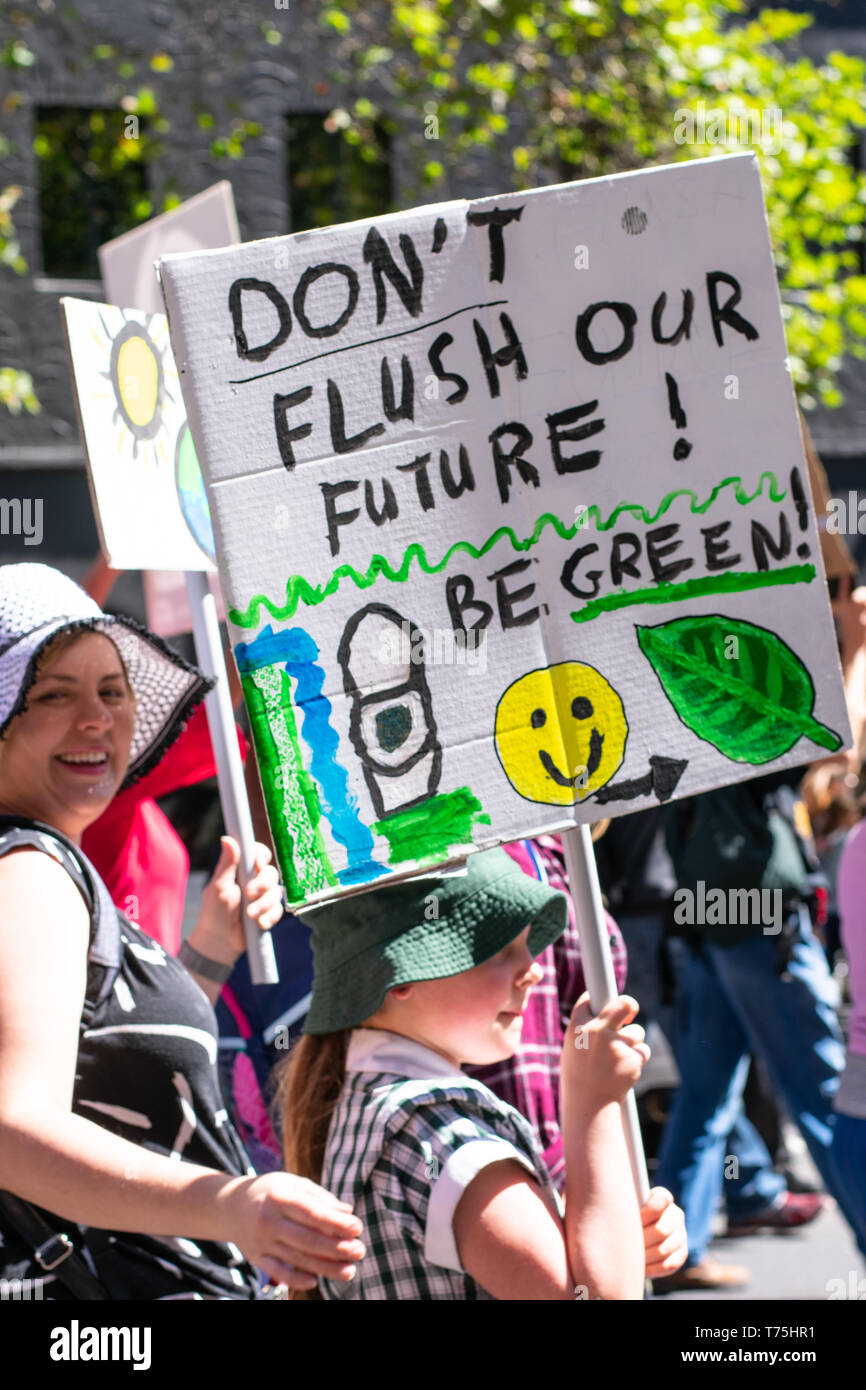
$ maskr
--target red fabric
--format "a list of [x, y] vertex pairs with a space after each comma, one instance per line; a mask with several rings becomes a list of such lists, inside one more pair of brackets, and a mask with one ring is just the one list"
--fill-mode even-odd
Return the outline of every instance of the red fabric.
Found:
[[[178, 953], [189, 862], [185, 846], [154, 798], [215, 776], [216, 770], [204, 705], [195, 711], [183, 733], [158, 764], [144, 779], [116, 795], [104, 813], [83, 833], [82, 848], [103, 879], [116, 905], [173, 955]], [[239, 748], [244, 759], [249, 745], [238, 728]]]

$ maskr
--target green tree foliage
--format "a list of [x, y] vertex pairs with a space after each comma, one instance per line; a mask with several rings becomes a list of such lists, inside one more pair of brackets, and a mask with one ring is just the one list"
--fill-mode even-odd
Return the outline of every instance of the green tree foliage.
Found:
[[[147, 170], [158, 169], [171, 127], [160, 106], [159, 87], [175, 66], [169, 53], [120, 48], [100, 41], [92, 22], [73, 8], [48, 5], [29, 12], [15, 0], [0, 0], [0, 113], [17, 110], [25, 98], [30, 72], [38, 62], [30, 36], [36, 24], [51, 25], [58, 48], [76, 56], [68, 62], [99, 77], [100, 106], [92, 110], [43, 107], [35, 124], [34, 147], [40, 179], [39, 197], [43, 219], [43, 269], [47, 274], [98, 277], [97, 248], [101, 242], [130, 229], [158, 213], [169, 210], [197, 189], [182, 190], [163, 179], [159, 196], [155, 198], [147, 180]], [[241, 158], [250, 139], [262, 135], [261, 127], [234, 112], [224, 113], [221, 122], [197, 98], [194, 102], [199, 129], [210, 131], [210, 152], [215, 162]], [[0, 184], [0, 269], [24, 275], [29, 268], [21, 253], [11, 214], [21, 189]], [[30, 374], [13, 366], [0, 366], [0, 405], [15, 414], [41, 410]], [[10, 142], [0, 134], [0, 160], [13, 152]], [[199, 24], [194, 31], [200, 44], [208, 42]], [[272, 37], [262, 30], [263, 43], [274, 43]]]
[[[340, 132], [356, 156], [343, 174], [355, 186], [357, 169], [369, 169], [365, 193], [378, 199], [384, 134], [396, 136], [404, 204], [448, 195], [456, 170], [462, 191], [486, 192], [597, 176], [751, 146], [760, 162], [783, 301], [793, 379], [803, 405], [840, 403], [836, 378], [844, 353], [866, 356], [866, 276], [860, 274], [866, 180], [848, 157], [857, 132], [866, 122], [866, 64], [842, 53], [832, 53], [818, 66], [797, 52], [797, 37], [812, 19], [772, 9], [749, 20], [744, 0], [433, 0], [339, 0], [292, 0], [317, 15], [335, 59], [330, 79], [349, 95], [324, 121], [325, 133]], [[14, 0], [0, 0], [0, 77], [4, 78], [0, 110], [20, 104], [36, 59], [26, 39], [35, 22], [52, 24], [59, 49], [80, 54], [75, 63], [100, 75], [101, 95], [125, 118], [85, 132], [94, 149], [122, 168], [128, 193], [125, 221], [130, 226], [173, 206], [193, 190], [159, 184], [159, 194], [143, 193], [138, 171], [158, 168], [171, 129], [160, 103], [161, 84], [173, 81], [171, 55], [117, 48], [94, 32], [86, 56], [81, 56], [82, 14], [56, 5], [39, 18]], [[240, 110], [212, 112], [203, 83], [190, 92], [198, 130], [206, 133], [212, 158], [229, 168], [255, 145], [263, 130]], [[10, 214], [18, 191], [0, 184], [0, 274], [25, 270]], [[274, 61], [289, 48], [288, 13], [278, 9], [257, 27], [262, 54]], [[723, 112], [727, 139], [684, 140], [682, 113], [700, 110]], [[6, 367], [0, 380], [0, 406], [38, 410], [28, 375]], [[309, 174], [308, 196], [316, 222], [326, 204], [317, 167]], [[204, 72], [212, 39], [199, 25], [187, 36], [202, 52], [191, 71]], [[219, 53], [218, 62], [242, 70], [251, 58], [247, 48]], [[406, 170], [416, 175], [415, 189], [406, 188]], [[353, 193], [350, 216], [363, 215]]]
[[[0, 269], [7, 269], [17, 274], [26, 274], [27, 264], [22, 256], [11, 213], [21, 193], [21, 188], [11, 184], [4, 187], [0, 186]], [[30, 374], [10, 366], [0, 366], [0, 405], [16, 415], [23, 409], [32, 414], [41, 410]], [[8, 42], [0, 48], [0, 68], [29, 67], [34, 57], [25, 44], [17, 40]], [[0, 159], [9, 153], [9, 142], [0, 134]]]
[[[26, 273], [26, 262], [20, 252], [11, 213], [21, 191], [18, 187], [10, 185], [0, 190], [0, 267], [5, 267], [18, 274]], [[10, 366], [0, 366], [0, 405], [17, 415], [23, 408], [32, 414], [38, 413], [41, 407], [35, 394], [32, 378], [29, 373]]]
[[[866, 276], [859, 274], [866, 182], [849, 157], [858, 129], [866, 124], [866, 64], [837, 51], [817, 66], [797, 51], [797, 37], [812, 18], [771, 9], [747, 21], [744, 0], [473, 0], [431, 0], [370, 6], [369, 0], [341, 0], [341, 5], [319, 4], [320, 23], [334, 35], [339, 80], [348, 83], [354, 99], [331, 116], [351, 142], [369, 142], [374, 124], [386, 122], [410, 147], [420, 197], [442, 196], [455, 169], [470, 177], [480, 151], [486, 160], [485, 184], [491, 191], [490, 170], [517, 190], [753, 147], [759, 159], [783, 302], [792, 375], [803, 406], [840, 404], [836, 379], [844, 353], [866, 357]], [[702, 110], [723, 113], [718, 123], [683, 120], [683, 114]]]
[[147, 189], [144, 155], [148, 143], [145, 124], [137, 115], [116, 111], [41, 107], [38, 114], [34, 142], [39, 183], [39, 202], [42, 226], [42, 268], [45, 275], [99, 279], [98, 253], [98, 246], [150, 216], [155, 211]]

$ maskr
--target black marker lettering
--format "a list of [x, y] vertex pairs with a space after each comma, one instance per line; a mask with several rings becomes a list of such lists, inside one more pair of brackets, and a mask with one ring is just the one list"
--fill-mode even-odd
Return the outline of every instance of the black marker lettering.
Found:
[[676, 379], [669, 373], [665, 371], [665, 377], [667, 388], [669, 413], [677, 429], [684, 429], [687, 424], [687, 418], [681, 404]]
[[444, 244], [448, 234], [447, 223], [439, 216], [434, 225], [434, 233], [432, 247], [431, 249], [433, 254], [438, 254], [441, 250]]
[[453, 382], [457, 388], [452, 394], [446, 397], [446, 403], [453, 404], [463, 400], [468, 391], [468, 382], [459, 374], [446, 372], [441, 362], [442, 352], [454, 341], [453, 336], [447, 332], [442, 332], [434, 341], [428, 351], [428, 360], [438, 380]]
[[385, 426], [381, 422], [371, 425], [348, 439], [345, 433], [345, 414], [341, 395], [337, 384], [329, 379], [327, 383], [327, 391], [330, 419], [330, 428], [333, 451], [337, 454], [345, 454], [362, 448], [371, 438], [384, 432]]
[[[304, 333], [311, 338], [325, 338], [337, 334], [345, 325], [352, 316], [358, 300], [360, 288], [357, 273], [348, 265], [329, 262], [306, 268], [299, 280], [293, 298], [293, 306], [296, 318]], [[310, 321], [306, 313], [306, 297], [311, 286], [324, 276], [331, 274], [339, 274], [345, 277], [348, 289], [348, 294], [346, 306], [334, 322], [316, 327]]]
[[[625, 532], [613, 537], [610, 566], [612, 583], [618, 587], [622, 582], [623, 575], [627, 575], [633, 578], [640, 578], [640, 571], [634, 562], [636, 558], [640, 556], [642, 548], [640, 540], [636, 534]], [[627, 546], [631, 546], [630, 553], [622, 554], [622, 549]]]
[[792, 497], [796, 508], [798, 523], [801, 530], [806, 530], [808, 523], [808, 505], [799, 469], [795, 466], [791, 469], [790, 478]]
[[[735, 310], [735, 306], [743, 296], [739, 282], [732, 275], [719, 271], [706, 273], [706, 281], [712, 322], [717, 344], [723, 347], [722, 323], [726, 323], [729, 327], [742, 334], [750, 341], [757, 339], [759, 335], [758, 330]], [[718, 304], [717, 287], [723, 281], [734, 291], [722, 305]]]
[[371, 265], [377, 301], [377, 325], [385, 320], [387, 309], [386, 277], [396, 290], [404, 307], [413, 318], [422, 311], [423, 267], [410, 236], [404, 233], [399, 235], [399, 244], [411, 277], [411, 283], [396, 263], [388, 245], [377, 229], [372, 227], [365, 240], [363, 249], [364, 261]]
[[[488, 603], [474, 598], [474, 581], [468, 575], [453, 575], [446, 580], [446, 599], [454, 632], [480, 631], [488, 626], [493, 616], [493, 607]], [[470, 609], [474, 609], [480, 615], [468, 630], [463, 615]]]
[[767, 528], [756, 521], [751, 522], [751, 541], [755, 563], [759, 571], [766, 571], [769, 567], [768, 552], [775, 559], [784, 559], [791, 551], [791, 535], [787, 518], [783, 512], [779, 514], [779, 541], [777, 545]]
[[497, 207], [488, 212], [467, 212], [467, 220], [471, 226], [488, 226], [490, 253], [490, 262], [489, 277], [490, 281], [503, 282], [505, 267], [505, 253], [502, 229], [511, 222], [520, 220], [524, 206], [516, 208], [504, 210]]
[[569, 593], [578, 598], [592, 599], [598, 594], [603, 570], [591, 570], [587, 572], [586, 578], [593, 583], [593, 588], [588, 592], [577, 587], [574, 581], [575, 572], [585, 557], [597, 552], [599, 548], [595, 542], [574, 550], [564, 564], [560, 577], [560, 582]]
[[564, 456], [561, 447], [562, 441], [577, 442], [593, 436], [605, 428], [605, 419], [590, 421], [572, 428], [566, 428], [598, 408], [598, 401], [594, 400], [547, 416], [551, 451], [556, 471], [560, 475], [586, 470], [598, 466], [602, 456], [602, 450], [592, 450]]
[[365, 507], [370, 518], [378, 528], [388, 521], [395, 519], [398, 514], [398, 506], [392, 485], [387, 479], [382, 479], [382, 487], [383, 501], [381, 509], [377, 508], [375, 503], [372, 483], [368, 478], [364, 485]]
[[414, 472], [418, 497], [423, 511], [435, 509], [435, 500], [427, 472], [427, 467], [432, 456], [428, 453], [420, 456], [410, 463], [397, 465], [397, 471]]
[[[290, 309], [284, 297], [271, 283], [253, 278], [243, 278], [235, 281], [229, 289], [228, 304], [232, 319], [237, 353], [240, 358], [257, 362], [264, 361], [286, 341], [289, 336], [292, 325]], [[279, 326], [276, 333], [268, 342], [255, 347], [250, 347], [243, 324], [243, 303], [242, 294], [256, 292], [265, 295], [277, 311]]]
[[355, 508], [341, 513], [336, 510], [335, 503], [337, 498], [360, 487], [359, 481], [346, 481], [336, 484], [324, 483], [320, 484], [324, 499], [331, 555], [335, 556], [339, 551], [339, 527], [351, 524], [360, 514], [360, 508]]
[[[632, 348], [634, 341], [634, 330], [637, 320], [637, 313], [627, 302], [603, 301], [590, 305], [577, 319], [575, 332], [578, 349], [587, 361], [593, 364], [601, 364], [620, 359]], [[612, 350], [596, 350], [590, 341], [589, 330], [595, 315], [604, 310], [610, 310], [616, 314], [620, 321], [623, 332], [622, 342]]]
[[[503, 503], [508, 502], [511, 482], [510, 469], [515, 467], [522, 481], [530, 483], [537, 488], [540, 484], [539, 474], [536, 467], [522, 456], [524, 451], [532, 446], [533, 438], [528, 428], [520, 422], [508, 422], [498, 427], [489, 435], [489, 440], [493, 447], [493, 455], [495, 474], [500, 497]], [[515, 441], [510, 451], [503, 450], [500, 442], [503, 435], [510, 433], [515, 436]]]
[[538, 606], [519, 614], [514, 612], [516, 604], [531, 598], [537, 588], [534, 582], [517, 590], [509, 591], [505, 582], [507, 578], [522, 573], [531, 568], [532, 560], [522, 559], [513, 562], [487, 577], [496, 583], [496, 596], [500, 619], [503, 630], [529, 625], [537, 620], [540, 615], [540, 610]]
[[682, 546], [682, 540], [670, 540], [681, 529], [678, 523], [661, 526], [646, 532], [646, 552], [654, 579], [658, 583], [668, 583], [683, 571], [692, 567], [694, 562], [691, 558], [685, 558], [666, 564], [662, 564], [662, 559]]
[[682, 315], [679, 325], [671, 335], [665, 337], [661, 330], [661, 323], [667, 299], [666, 293], [662, 292], [654, 304], [651, 317], [652, 335], [656, 342], [662, 344], [676, 345], [684, 337], [689, 340], [694, 307], [694, 296], [691, 290], [686, 289], [682, 291], [683, 301], [683, 308]]
[[312, 394], [313, 388], [309, 386], [287, 394], [275, 394], [273, 404], [275, 426], [278, 445], [282, 462], [287, 470], [294, 468], [296, 460], [292, 446], [292, 442], [309, 436], [313, 426], [309, 422], [290, 428], [287, 422], [287, 413], [289, 409], [308, 400]]
[[474, 491], [475, 483], [469, 460], [468, 451], [462, 443], [458, 449], [458, 458], [460, 474], [459, 480], [455, 482], [451, 470], [449, 455], [446, 450], [440, 450], [440, 472], [442, 484], [448, 497], [452, 499], [457, 499], [466, 491]]
[[507, 339], [507, 343], [494, 352], [483, 326], [477, 319], [473, 319], [473, 325], [480, 354], [487, 378], [491, 399], [500, 396], [500, 387], [497, 367], [504, 367], [514, 362], [518, 381], [525, 379], [528, 373], [528, 369], [522, 346], [509, 316], [503, 312], [499, 316], [501, 325]]
[[401, 419], [414, 420], [414, 378], [409, 358], [404, 354], [401, 359], [401, 400], [399, 406], [396, 404], [393, 379], [387, 358], [383, 357], [381, 364], [381, 383], [383, 407], [387, 419], [393, 423]]
[[730, 543], [727, 538], [722, 538], [731, 525], [730, 519], [707, 528], [701, 528], [701, 533], [704, 537], [706, 566], [709, 572], [721, 571], [730, 568], [742, 560], [741, 554], [730, 555], [725, 553], [729, 550]]

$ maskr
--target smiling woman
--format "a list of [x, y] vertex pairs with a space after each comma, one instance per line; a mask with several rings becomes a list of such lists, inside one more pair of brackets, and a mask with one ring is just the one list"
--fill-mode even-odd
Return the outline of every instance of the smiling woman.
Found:
[[82, 831], [104, 810], [126, 776], [136, 716], [136, 701], [116, 645], [99, 631], [62, 631], [41, 653], [24, 709], [18, 717], [15, 736], [0, 743], [0, 813], [21, 814], [54, 825], [78, 843]]
[[4, 739], [14, 718], [22, 713], [33, 697], [34, 680], [62, 659], [75, 639], [91, 631], [109, 638], [116, 652], [115, 675], [124, 677], [134, 699], [135, 719], [122, 786], [131, 785], [152, 768], [179, 734], [187, 717], [208, 691], [208, 682], [161, 640], [126, 617], [105, 615], [74, 582], [47, 566], [24, 564], [3, 567], [0, 589], [0, 738]]
[[[107, 616], [71, 580], [46, 566], [23, 564], [0, 568], [0, 1190], [0, 1280], [32, 1280], [44, 1299], [254, 1299], [261, 1295], [256, 1265], [273, 1280], [308, 1288], [317, 1274], [348, 1280], [363, 1251], [352, 1211], [315, 1185], [281, 1172], [257, 1178], [224, 1109], [216, 1068], [216, 1024], [211, 1006], [243, 947], [238, 844], [227, 837], [189, 944], [190, 972], [117, 910], [80, 845], [82, 834], [116, 794], [155, 765], [208, 689], [208, 682], [160, 640], [126, 619]], [[278, 878], [265, 846], [256, 846], [255, 873], [246, 886], [249, 915], [267, 930], [283, 915]]]

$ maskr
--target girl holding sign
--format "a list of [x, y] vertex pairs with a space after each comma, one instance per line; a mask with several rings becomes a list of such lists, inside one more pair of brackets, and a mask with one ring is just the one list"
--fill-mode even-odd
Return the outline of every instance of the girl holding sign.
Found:
[[[285, 1173], [255, 1177], [224, 1108], [216, 1071], [217, 1039], [212, 1006], [243, 947], [237, 843], [227, 837], [194, 931], [176, 960], [113, 906], [105, 886], [79, 847], [82, 834], [118, 791], [154, 767], [209, 683], [158, 639], [124, 618], [107, 617], [75, 583], [48, 566], [20, 563], [0, 570], [0, 1190], [0, 1278], [35, 1285], [44, 1299], [253, 1299], [259, 1296], [258, 1265], [271, 1279], [307, 1289], [319, 1274], [350, 1280], [361, 1255], [360, 1224], [347, 1207], [313, 1184]], [[278, 879], [265, 846], [257, 846], [256, 873], [248, 885], [249, 914], [266, 930], [283, 915]]]
[[415, 879], [302, 912], [312, 927], [316, 975], [306, 1033], [289, 1066], [283, 1089], [287, 1163], [353, 1205], [370, 1235], [371, 1250], [351, 1284], [318, 1281], [324, 1299], [640, 1299], [646, 1266], [672, 1273], [685, 1259], [684, 1219], [669, 1194], [654, 1190], [643, 1213], [639, 1209], [623, 1132], [621, 1102], [648, 1058], [634, 1000], [621, 996], [592, 1018], [586, 995], [575, 1006], [563, 1043], [562, 1075], [566, 1205], [562, 1213], [531, 1123], [459, 1067], [500, 1061], [516, 1051], [529, 992], [542, 976], [535, 959], [567, 926], [566, 898], [529, 877], [500, 849], [470, 856], [465, 873]]

